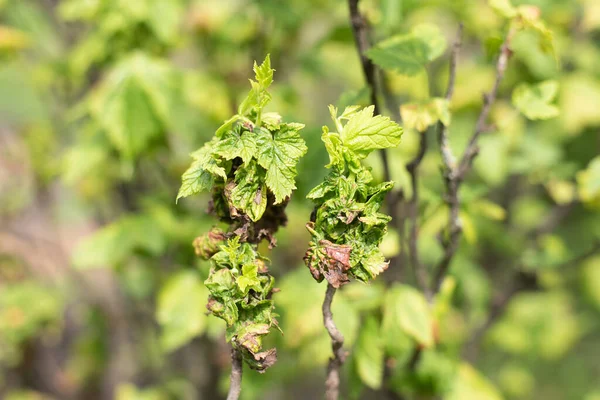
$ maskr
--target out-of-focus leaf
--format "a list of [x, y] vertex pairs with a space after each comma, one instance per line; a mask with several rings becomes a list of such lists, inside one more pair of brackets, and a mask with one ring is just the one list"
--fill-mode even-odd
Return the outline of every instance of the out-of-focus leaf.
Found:
[[383, 305], [383, 319], [381, 329], [382, 337], [384, 341], [384, 347], [386, 354], [396, 357], [408, 356], [413, 348], [413, 343], [411, 339], [405, 331], [400, 321], [399, 315], [402, 311], [402, 307], [398, 300], [400, 296], [399, 293], [401, 289], [397, 287], [393, 287], [386, 292]]
[[208, 296], [208, 291], [194, 271], [182, 271], [170, 278], [163, 286], [159, 294], [156, 315], [157, 320], [161, 326], [162, 332], [160, 340], [162, 348], [166, 351], [171, 351], [186, 343], [203, 332], [206, 326], [207, 317], [205, 307]]
[[30, 42], [28, 36], [24, 33], [19, 30], [15, 29], [5, 26], [0, 25], [0, 52], [12, 52], [24, 49], [28, 46]]
[[572, 134], [576, 134], [582, 129], [588, 126], [600, 125], [600, 115], [597, 111], [600, 107], [600, 82], [593, 76], [582, 73], [577, 73], [567, 77], [561, 81], [560, 107], [561, 111], [561, 119], [566, 130]]
[[511, 362], [510, 364], [503, 366], [499, 373], [500, 386], [508, 395], [523, 399], [530, 398], [535, 388], [535, 380], [533, 375], [530, 370], [520, 365]]
[[364, 322], [360, 331], [354, 352], [356, 367], [359, 376], [364, 384], [373, 389], [377, 389], [381, 387], [383, 376], [383, 365], [384, 354], [383, 347], [384, 343], [381, 336], [379, 324], [376, 318], [371, 316]]
[[449, 109], [449, 104], [447, 100], [440, 98], [435, 98], [426, 102], [416, 103], [405, 103], [400, 106], [400, 112], [402, 116], [404, 127], [410, 129], [415, 129], [420, 132], [424, 132], [428, 127], [440, 121], [447, 126], [450, 124], [451, 115]]
[[489, 0], [490, 6], [499, 14], [506, 18], [513, 18], [517, 13], [517, 9], [512, 5], [510, 0]]
[[433, 330], [433, 323], [430, 308], [423, 294], [417, 290], [407, 285], [396, 285], [390, 289], [390, 293], [387, 299], [393, 311], [389, 318], [394, 318], [393, 325], [398, 324], [404, 331], [404, 332], [425, 347], [430, 347], [434, 345]]
[[463, 363], [459, 368], [458, 376], [449, 395], [444, 399], [449, 400], [502, 400], [503, 398], [497, 388], [469, 364]]
[[572, 302], [566, 294], [558, 292], [523, 294], [515, 298], [510, 304], [504, 318], [494, 326], [490, 333], [490, 338], [492, 342], [509, 352], [516, 354], [536, 354], [545, 359], [556, 359], [562, 356], [577, 342], [583, 331], [583, 327], [578, 316], [574, 312]]
[[90, 100], [90, 107], [93, 116], [106, 131], [108, 137], [113, 145], [121, 154], [124, 158], [133, 159], [146, 149], [150, 143], [158, 138], [170, 123], [170, 111], [174, 87], [173, 72], [170, 66], [162, 61], [154, 59], [142, 53], [136, 53], [118, 64], [104, 82], [93, 94]]
[[113, 267], [122, 262], [135, 251], [140, 250], [155, 255], [160, 253], [165, 245], [165, 238], [159, 230], [157, 230], [153, 218], [143, 215], [126, 216], [108, 225], [101, 228], [85, 239], [77, 246], [72, 259], [74, 266], [81, 269], [100, 267]]
[[5, 342], [16, 345], [30, 338], [46, 325], [60, 319], [63, 302], [62, 296], [55, 290], [32, 281], [0, 286], [0, 338]]
[[577, 180], [579, 196], [583, 202], [593, 208], [600, 208], [600, 155], [591, 161], [586, 169], [577, 173]]
[[450, 309], [451, 305], [452, 297], [456, 288], [456, 279], [451, 276], [447, 276], [442, 283], [439, 291], [436, 295], [433, 307], [433, 317], [437, 320], [445, 316]]
[[412, 76], [424, 70], [426, 64], [443, 54], [447, 44], [445, 38], [437, 26], [426, 24], [416, 26], [409, 34], [398, 35], [383, 41], [379, 43], [367, 52], [368, 57], [376, 64], [385, 69], [394, 70], [405, 75]]
[[548, 192], [554, 201], [558, 204], [567, 204], [573, 201], [576, 193], [576, 187], [574, 183], [568, 181], [560, 180], [551, 180], [546, 185]]
[[595, 257], [587, 261], [586, 261], [581, 271], [582, 280], [581, 278], [582, 285], [587, 296], [600, 311], [600, 257]]
[[559, 110], [557, 106], [550, 104], [554, 99], [558, 91], [558, 82], [554, 81], [546, 81], [535, 85], [521, 84], [514, 90], [512, 98], [514, 106], [518, 109], [528, 118], [532, 120], [543, 119], [549, 119], [559, 115]]

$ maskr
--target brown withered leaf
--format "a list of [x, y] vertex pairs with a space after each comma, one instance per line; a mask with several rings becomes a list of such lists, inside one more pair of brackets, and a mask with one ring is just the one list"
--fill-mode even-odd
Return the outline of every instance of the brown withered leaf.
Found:
[[257, 353], [253, 355], [256, 362], [254, 365], [251, 365], [252, 368], [257, 370], [260, 373], [264, 373], [266, 369], [270, 367], [276, 363], [277, 359], [277, 353], [275, 348], [273, 348], [263, 352]]
[[195, 239], [193, 243], [196, 255], [206, 260], [210, 259], [211, 257], [219, 251], [219, 244], [226, 240], [226, 235], [220, 228], [213, 227], [208, 233], [200, 236]]
[[324, 247], [327, 256], [330, 260], [330, 264], [334, 262], [337, 264], [341, 264], [341, 268], [344, 272], [351, 268], [350, 267], [349, 260], [352, 249], [351, 245], [338, 245], [331, 242], [327, 240], [320, 240], [319, 243], [320, 246]]
[[327, 240], [319, 240], [317, 249], [313, 244], [304, 255], [304, 260], [315, 280], [319, 282], [325, 278], [333, 287], [338, 288], [350, 281], [348, 274], [351, 266], [349, 261], [352, 247], [348, 245], [341, 245], [335, 244]]

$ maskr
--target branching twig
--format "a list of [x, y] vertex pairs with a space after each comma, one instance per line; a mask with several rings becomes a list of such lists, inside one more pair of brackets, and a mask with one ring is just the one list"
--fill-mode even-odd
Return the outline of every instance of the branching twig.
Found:
[[326, 293], [322, 308], [324, 324], [331, 339], [333, 356], [329, 361], [327, 372], [326, 387], [326, 400], [337, 400], [339, 396], [340, 376], [340, 369], [346, 358], [346, 353], [343, 349], [344, 338], [340, 331], [336, 327], [331, 309], [332, 302], [336, 289], [330, 284], [328, 284]]
[[242, 356], [239, 350], [232, 348], [231, 354], [232, 364], [232, 368], [230, 378], [230, 386], [228, 395], [226, 400], [236, 400], [240, 397], [243, 368], [243, 363]]
[[[380, 109], [378, 101], [378, 94], [376, 80], [376, 68], [372, 61], [365, 55], [370, 46], [369, 39], [369, 29], [367, 21], [360, 13], [358, 5], [360, 0], [348, 0], [350, 15], [350, 21], [357, 49], [360, 58], [362, 69], [367, 85], [370, 90], [370, 99], [371, 103], [374, 107], [374, 115], [380, 115]], [[391, 174], [387, 154], [385, 149], [381, 149], [379, 153], [382, 162], [384, 173], [384, 181], [391, 181]]]
[[[444, 248], [444, 254], [437, 268], [433, 284], [433, 292], [437, 293], [449, 267], [451, 261], [457, 249], [461, 233], [461, 228], [459, 216], [460, 206], [460, 200], [458, 191], [459, 187], [459, 182], [456, 169], [456, 160], [454, 156], [448, 140], [448, 127], [440, 121], [438, 124], [438, 138], [443, 166], [443, 173], [446, 189], [446, 200], [449, 204], [448, 239], [443, 242]], [[462, 41], [462, 35], [463, 25], [460, 24], [456, 39], [454, 43], [450, 60], [449, 75], [448, 85], [445, 98], [449, 103], [453, 95], [456, 76], [456, 69], [458, 60], [458, 56]]]
[[457, 180], [462, 181], [472, 165], [472, 162], [479, 150], [477, 143], [480, 136], [486, 129], [487, 118], [491, 110], [491, 107], [495, 101], [499, 90], [500, 85], [507, 67], [509, 59], [512, 53], [510, 49], [510, 43], [515, 32], [512, 28], [508, 33], [500, 49], [500, 53], [496, 65], [496, 77], [492, 90], [483, 97], [484, 103], [476, 124], [475, 130], [460, 161], [457, 173]]
[[[511, 29], [501, 47], [499, 56], [496, 65], [496, 76], [492, 90], [484, 96], [484, 103], [476, 124], [474, 133], [471, 137], [460, 161], [457, 166], [449, 145], [447, 135], [447, 127], [439, 123], [439, 135], [440, 149], [444, 166], [444, 176], [446, 187], [446, 199], [450, 208], [448, 228], [448, 236], [444, 241], [444, 254], [436, 270], [434, 281], [434, 294], [438, 291], [449, 268], [453, 257], [458, 248], [462, 230], [459, 216], [460, 206], [459, 189], [461, 184], [472, 165], [473, 160], [479, 151], [478, 144], [479, 137], [486, 129], [486, 124], [491, 108], [497, 97], [500, 85], [506, 69], [511, 52], [509, 44], [515, 32]], [[462, 25], [458, 33], [458, 37], [454, 45], [450, 65], [450, 77], [446, 97], [449, 101], [453, 94], [456, 72], [457, 57], [461, 45]]]
[[411, 220], [409, 242], [409, 256], [412, 267], [419, 286], [424, 293], [427, 299], [431, 301], [431, 293], [429, 287], [429, 280], [427, 271], [425, 266], [420, 262], [418, 252], [418, 207], [419, 201], [418, 178], [418, 168], [423, 159], [427, 149], [427, 137], [426, 132], [420, 132], [420, 137], [418, 154], [405, 166], [411, 177], [412, 194], [409, 205], [409, 216]]

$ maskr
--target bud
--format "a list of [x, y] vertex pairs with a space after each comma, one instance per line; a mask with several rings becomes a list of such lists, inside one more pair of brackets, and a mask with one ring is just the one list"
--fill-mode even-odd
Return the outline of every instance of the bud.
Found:
[[195, 251], [196, 255], [206, 260], [210, 259], [213, 255], [219, 251], [219, 244], [226, 239], [225, 234], [221, 229], [217, 228], [213, 228], [206, 234], [198, 237], [194, 240], [193, 244]]

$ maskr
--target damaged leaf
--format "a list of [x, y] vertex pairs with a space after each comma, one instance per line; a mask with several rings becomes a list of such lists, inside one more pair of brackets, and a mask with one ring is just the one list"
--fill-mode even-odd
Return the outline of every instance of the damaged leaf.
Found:
[[341, 116], [337, 117], [337, 110], [333, 107], [329, 107], [336, 127], [341, 133], [330, 132], [327, 126], [323, 128], [323, 140], [332, 162], [327, 166], [331, 171], [324, 181], [313, 189], [307, 196], [315, 203], [314, 219], [306, 226], [312, 238], [304, 260], [314, 278], [318, 281], [327, 280], [335, 289], [349, 282], [351, 277], [366, 282], [374, 278], [389, 266], [379, 248], [391, 217], [379, 212], [387, 192], [393, 188], [393, 182], [375, 184], [369, 169], [362, 164], [361, 160], [374, 150], [398, 146], [403, 129], [388, 118], [373, 115], [373, 107], [362, 108], [355, 106], [345, 108]]

